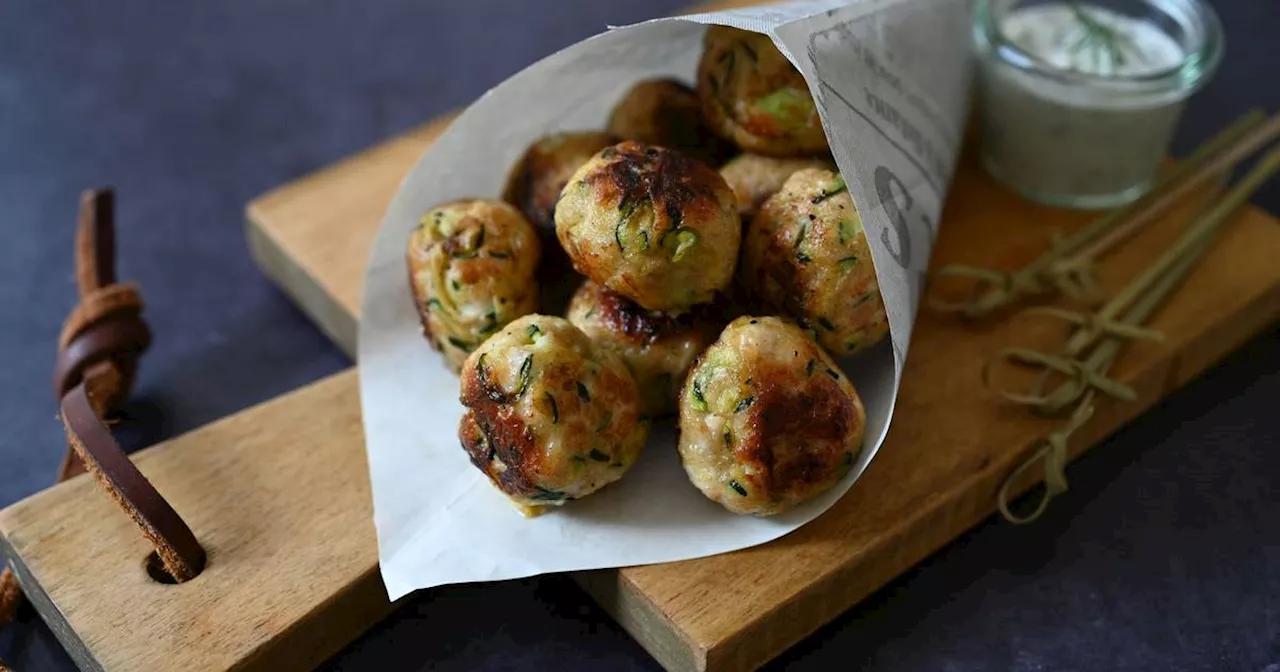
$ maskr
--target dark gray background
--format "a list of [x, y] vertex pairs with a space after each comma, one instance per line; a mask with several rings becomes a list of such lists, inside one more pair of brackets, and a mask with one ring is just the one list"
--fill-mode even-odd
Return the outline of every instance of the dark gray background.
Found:
[[[118, 188], [121, 276], [142, 282], [155, 339], [120, 431], [124, 443], [139, 448], [288, 391], [351, 364], [252, 266], [242, 238], [242, 206], [255, 195], [468, 102], [527, 63], [604, 28], [678, 10], [687, 0], [473, 0], [462, 2], [247, 0], [201, 3], [4, 0], [0, 5], [0, 264], [0, 381], [0, 506], [38, 491], [51, 481], [64, 446], [48, 384], [56, 335], [73, 298], [71, 243], [78, 191], [107, 183]], [[899, 670], [1280, 669], [1280, 374], [1280, 339], [1275, 328], [1069, 469], [1072, 489], [1037, 526], [1016, 529], [997, 522], [983, 524], [782, 657], [778, 668]], [[333, 669], [656, 669], [654, 662], [565, 579], [553, 578], [449, 588], [422, 594], [333, 660]], [[1217, 0], [1230, 44], [1222, 72], [1190, 106], [1176, 149], [1182, 152], [1253, 105], [1278, 106], [1280, 4], [1271, 0]], [[45, 628], [28, 614], [27, 621], [0, 634], [0, 657], [21, 670], [69, 669], [71, 663]], [[1256, 200], [1280, 212], [1280, 186], [1273, 184]]]

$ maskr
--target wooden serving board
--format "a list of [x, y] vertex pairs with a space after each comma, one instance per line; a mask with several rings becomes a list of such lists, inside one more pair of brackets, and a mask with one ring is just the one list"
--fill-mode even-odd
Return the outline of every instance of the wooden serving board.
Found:
[[[890, 434], [880, 453], [851, 492], [818, 520], [773, 543], [730, 554], [687, 562], [575, 574], [576, 580], [666, 668], [678, 670], [748, 670], [769, 660], [992, 513], [998, 486], [1059, 421], [1038, 419], [983, 392], [979, 380], [983, 359], [997, 348], [1014, 343], [1058, 342], [1058, 325], [1003, 319], [974, 326], [924, 310], [917, 325]], [[248, 234], [261, 266], [348, 352], [353, 354], [365, 262], [383, 212], [402, 176], [449, 123], [448, 117], [268, 194], [250, 204]], [[1280, 317], [1280, 271], [1268, 262], [1280, 248], [1280, 221], [1253, 207], [1240, 217], [1152, 326], [1166, 333], [1163, 342], [1131, 345], [1116, 368], [1116, 377], [1138, 390], [1137, 403], [1103, 404], [1095, 418], [1072, 440], [1072, 458], [1096, 444]], [[1070, 231], [1095, 215], [1048, 209], [1015, 197], [984, 174], [971, 155], [963, 156], [944, 214], [932, 266], [960, 262], [1014, 269], [1044, 251], [1054, 230]], [[1117, 288], [1153, 259], [1180, 231], [1192, 209], [1189, 205], [1165, 218], [1103, 264], [1100, 277], [1105, 288]], [[1018, 490], [1034, 485], [1034, 468]]]
[[[186, 519], [209, 551], [208, 569], [185, 585], [152, 582], [142, 565], [149, 550], [128, 519], [92, 481], [80, 476], [0, 511], [0, 541], [34, 604], [79, 664], [86, 669], [143, 670], [307, 669], [334, 653], [390, 610], [379, 578], [355, 370], [350, 370], [136, 454], [136, 463]], [[829, 512], [791, 535], [757, 548], [681, 563], [581, 573], [575, 577], [662, 665], [673, 670], [742, 670], [761, 665], [993, 512], [997, 487], [1054, 425], [982, 394], [977, 377], [984, 357], [999, 346], [1052, 337], [1054, 330], [1019, 320], [973, 326], [924, 311], [917, 326], [892, 427], [885, 445], [860, 481]], [[438, 122], [269, 193], [248, 206], [248, 239], [259, 264], [347, 351], [353, 353], [364, 265], [381, 217], [403, 174], [448, 122]], [[1073, 456], [1093, 445], [1280, 317], [1280, 225], [1260, 210], [1250, 209], [1229, 230], [1153, 324], [1167, 335], [1164, 341], [1136, 343], [1123, 354], [1115, 374], [1138, 391], [1138, 402], [1106, 404], [1071, 444]], [[942, 221], [934, 265], [959, 261], [1012, 268], [1041, 252], [1052, 229], [1070, 230], [1089, 216], [1050, 210], [1020, 200], [996, 186], [966, 157], [959, 170]], [[1113, 288], [1149, 261], [1180, 227], [1185, 211], [1161, 221], [1102, 266], [1102, 283]]]

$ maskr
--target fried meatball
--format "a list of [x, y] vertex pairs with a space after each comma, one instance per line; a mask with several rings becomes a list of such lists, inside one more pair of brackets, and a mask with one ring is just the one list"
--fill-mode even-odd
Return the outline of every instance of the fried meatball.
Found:
[[627, 141], [601, 151], [578, 170], [564, 189], [556, 211], [556, 227], [559, 240], [578, 271], [594, 281], [624, 295], [651, 311], [683, 312], [695, 304], [708, 302], [731, 281], [741, 240], [741, 226], [732, 192], [717, 171], [676, 151]]
[[769, 36], [728, 27], [712, 26], [706, 32], [703, 52], [699, 66], [697, 90], [705, 116], [713, 129], [722, 136], [733, 141], [745, 151], [776, 156], [814, 155], [828, 152], [829, 148], [816, 107], [803, 77], [777, 49]]
[[763, 202], [779, 190], [788, 178], [797, 171], [808, 168], [823, 168], [834, 171], [837, 167], [827, 158], [782, 158], [746, 153], [736, 157], [721, 167], [720, 172], [736, 196], [739, 213], [747, 222], [754, 216]]
[[793, 174], [778, 193], [768, 199], [746, 228], [739, 280], [749, 295], [763, 307], [790, 316], [812, 332], [819, 343], [837, 357], [851, 354], [881, 341], [887, 332], [888, 324], [871, 256], [859, 214], [840, 174], [821, 169], [806, 169]]
[[741, 317], [727, 326], [716, 342], [704, 352], [687, 377], [679, 405], [679, 453], [690, 480], [703, 494], [735, 513], [765, 516], [780, 513], [831, 488], [849, 471], [862, 447], [866, 413], [857, 392], [825, 352], [795, 325], [777, 317]]
[[540, 255], [540, 244], [533, 228], [517, 210], [506, 203], [488, 200], [462, 200], [437, 206], [423, 216], [408, 241], [407, 256], [411, 288], [427, 339], [443, 354], [447, 365], [456, 372], [470, 353], [487, 338], [511, 321], [538, 309], [538, 287], [534, 278]]
[[700, 101], [692, 88], [674, 79], [651, 79], [642, 81], [633, 86], [613, 108], [608, 121], [608, 130], [620, 138], [677, 150], [712, 166], [718, 165], [732, 153], [734, 148], [715, 134], [708, 126], [702, 112]]
[[648, 436], [649, 422], [642, 414], [639, 392], [621, 357], [595, 343], [563, 318], [530, 314], [511, 323], [476, 349], [463, 366], [460, 399], [466, 409], [459, 425], [459, 438], [472, 463], [527, 514], [585, 496], [622, 477], [635, 462]]
[[612, 350], [621, 356], [635, 379], [641, 395], [643, 411], [653, 418], [671, 414], [676, 410], [676, 399], [685, 377], [694, 360], [714, 339], [722, 322], [717, 323], [708, 310], [700, 310], [676, 316], [655, 311], [648, 311], [624, 296], [588, 280], [583, 283], [570, 302], [567, 319], [599, 345]]

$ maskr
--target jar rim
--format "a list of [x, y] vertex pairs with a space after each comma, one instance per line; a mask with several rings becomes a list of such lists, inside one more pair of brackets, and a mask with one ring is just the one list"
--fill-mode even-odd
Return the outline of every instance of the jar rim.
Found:
[[[1135, 74], [1104, 74], [1062, 69], [1017, 45], [1006, 37], [992, 9], [992, 3], [999, 0], [977, 0], [974, 13], [975, 41], [998, 55], [1003, 63], [1026, 73], [1066, 84], [1085, 84], [1099, 87], [1150, 90], [1165, 89], [1172, 85], [1190, 90], [1197, 88], [1212, 75], [1221, 60], [1224, 43], [1222, 27], [1216, 12], [1202, 0], [1139, 0], [1166, 15], [1173, 15], [1165, 6], [1172, 2], [1182, 6], [1189, 23], [1200, 32], [1199, 44], [1193, 49], [1188, 49], [1181, 61], [1166, 68]], [[1063, 0], [1062, 5], [1073, 4], [1070, 0]]]

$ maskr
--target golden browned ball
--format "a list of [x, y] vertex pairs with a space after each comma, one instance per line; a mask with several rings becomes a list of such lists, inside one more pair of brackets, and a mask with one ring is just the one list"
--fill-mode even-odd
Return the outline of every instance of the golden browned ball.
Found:
[[836, 357], [848, 355], [880, 342], [888, 331], [888, 323], [866, 237], [858, 212], [840, 174], [821, 169], [806, 169], [792, 174], [780, 191], [766, 201], [746, 229], [739, 280], [749, 294], [764, 308], [789, 316], [813, 332], [816, 339]]
[[468, 358], [462, 372], [461, 401], [466, 408], [459, 427], [459, 438], [472, 463], [527, 514], [584, 497], [621, 478], [637, 459], [649, 433], [649, 422], [643, 415], [636, 385], [620, 356], [598, 345], [563, 318], [531, 314], [508, 325]]
[[823, 168], [836, 171], [835, 163], [825, 158], [784, 158], [745, 153], [732, 159], [721, 167], [720, 172], [735, 194], [740, 215], [747, 221], [754, 216], [765, 200], [781, 189], [787, 178], [797, 171], [808, 168]]
[[697, 90], [706, 116], [712, 128], [723, 137], [731, 140], [745, 151], [776, 156], [815, 155], [829, 152], [828, 145], [815, 104], [801, 73], [777, 50], [769, 36], [719, 25], [707, 29], [698, 74]]
[[723, 322], [716, 322], [710, 310], [697, 310], [677, 316], [645, 309], [623, 296], [588, 280], [583, 283], [570, 302], [567, 318], [596, 343], [619, 354], [632, 372], [641, 394], [644, 411], [652, 418], [675, 413], [678, 393], [694, 360], [715, 338]]
[[719, 137], [710, 129], [703, 115], [700, 102], [694, 90], [683, 83], [669, 78], [642, 80], [633, 86], [619, 101], [610, 113], [607, 130], [620, 138], [677, 150], [712, 166], [718, 165], [734, 151], [734, 147]]
[[534, 277], [539, 261], [540, 245], [534, 229], [515, 208], [503, 202], [488, 200], [461, 200], [437, 206], [423, 216], [408, 241], [407, 254], [411, 288], [426, 336], [435, 348], [441, 352], [448, 366], [456, 372], [470, 353], [491, 335], [513, 320], [538, 310], [538, 287]]
[[577, 270], [594, 281], [624, 295], [651, 311], [682, 312], [694, 305], [712, 301], [716, 293], [731, 282], [741, 240], [741, 227], [733, 194], [717, 171], [676, 151], [629, 141], [602, 150], [578, 170], [564, 189], [556, 211], [556, 229], [559, 240]]
[[829, 489], [848, 473], [862, 447], [866, 413], [857, 392], [828, 355], [797, 326], [777, 317], [741, 317], [728, 325], [715, 343], [703, 354], [688, 375], [679, 406], [679, 452], [689, 478], [702, 493], [734, 513], [764, 516], [780, 513]]

